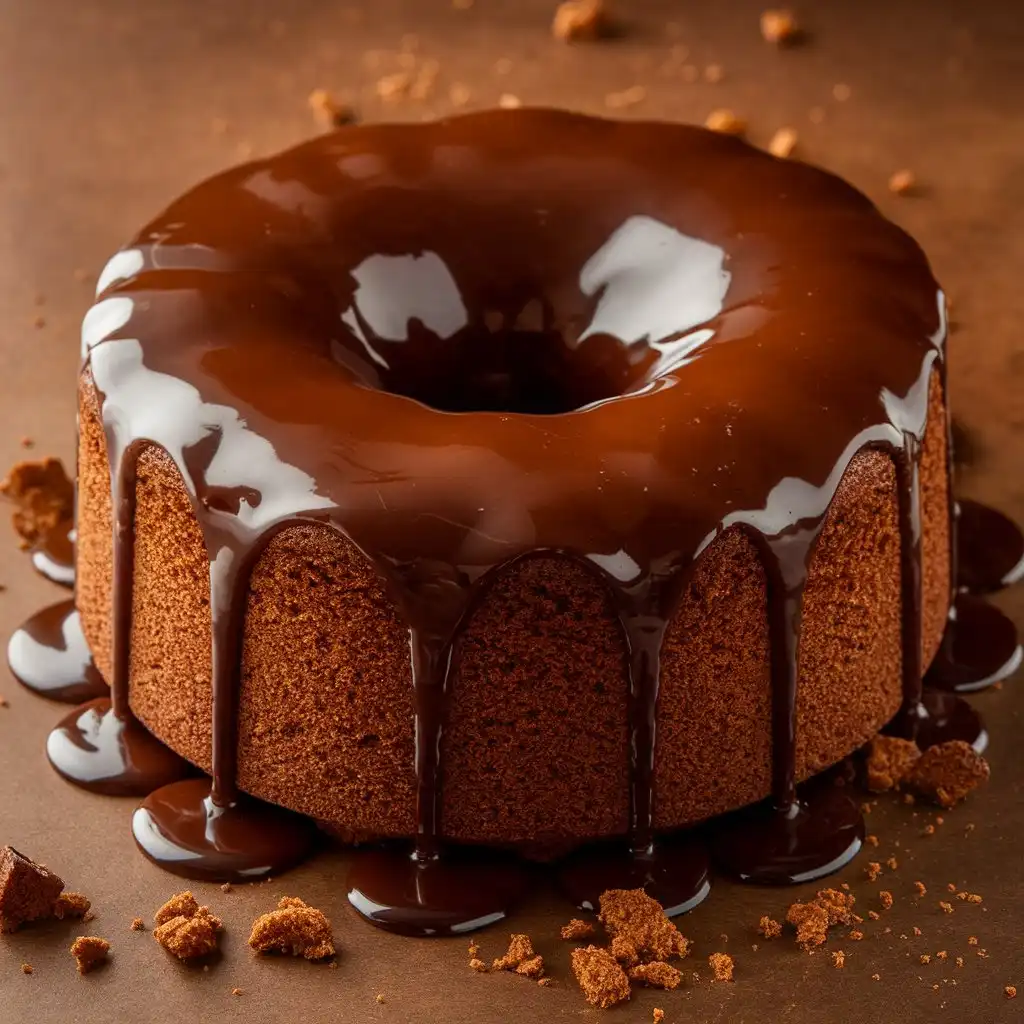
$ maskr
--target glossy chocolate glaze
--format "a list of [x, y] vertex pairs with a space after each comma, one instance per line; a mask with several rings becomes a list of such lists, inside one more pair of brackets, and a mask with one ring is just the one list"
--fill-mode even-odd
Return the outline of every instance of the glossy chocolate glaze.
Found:
[[[359, 874], [357, 910], [411, 891], [442, 856], [438, 769], [449, 672], [461, 625], [495, 574], [516, 559], [547, 551], [576, 558], [603, 578], [618, 607], [630, 663], [630, 817], [626, 881], [641, 860], [662, 856], [652, 823], [660, 644], [687, 573], [714, 538], [730, 525], [746, 529], [760, 550], [768, 579], [773, 705], [773, 802], [764, 824], [749, 823], [747, 848], [756, 869], [776, 870], [780, 843], [804, 874], [839, 867], [835, 846], [816, 824], [841, 819], [847, 857], [859, 842], [860, 816], [829, 798], [801, 800], [796, 787], [795, 726], [797, 648], [807, 567], [837, 485], [855, 453], [870, 445], [890, 453], [898, 469], [902, 551], [905, 723], [930, 721], [921, 686], [919, 453], [932, 371], [943, 373], [945, 302], [918, 247], [855, 190], [827, 172], [765, 155], [737, 140], [686, 126], [611, 122], [563, 113], [519, 110], [466, 116], [432, 124], [351, 128], [218, 176], [178, 200], [107, 266], [83, 328], [83, 353], [101, 400], [115, 496], [114, 709], [127, 717], [134, 463], [145, 442], [163, 446], [181, 471], [210, 554], [213, 625], [213, 782], [205, 812], [209, 820], [240, 801], [235, 782], [239, 640], [249, 569], [274, 531], [303, 520], [326, 523], [349, 538], [380, 571], [409, 630], [415, 706], [417, 831], [413, 856], [384, 859]], [[372, 919], [388, 927], [435, 935], [504, 911], [509, 897], [501, 872], [476, 880], [484, 899], [455, 921], [440, 896]], [[181, 803], [156, 793], [146, 813], [173, 835]], [[691, 901], [707, 882], [695, 871]]]
[[34, 567], [41, 575], [55, 583], [70, 588], [74, 586], [75, 575], [74, 552], [74, 524], [72, 520], [64, 520], [51, 530], [47, 531], [31, 550], [31, 559]]

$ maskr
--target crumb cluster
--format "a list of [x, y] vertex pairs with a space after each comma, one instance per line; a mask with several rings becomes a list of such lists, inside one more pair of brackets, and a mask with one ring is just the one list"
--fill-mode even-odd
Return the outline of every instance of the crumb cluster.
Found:
[[323, 960], [336, 954], [330, 920], [320, 910], [309, 906], [298, 897], [281, 897], [276, 909], [259, 917], [254, 923], [248, 942], [250, 947], [257, 953], [275, 952], [304, 957], [309, 960]]
[[217, 948], [222, 924], [221, 920], [210, 912], [208, 907], [199, 905], [190, 891], [183, 891], [170, 898], [155, 914], [154, 940], [170, 953], [182, 960], [194, 959], [210, 954]]

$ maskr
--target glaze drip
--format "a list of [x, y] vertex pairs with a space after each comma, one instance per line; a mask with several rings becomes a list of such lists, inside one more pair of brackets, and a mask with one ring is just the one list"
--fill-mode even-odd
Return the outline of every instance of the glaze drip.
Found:
[[[798, 643], [808, 565], [830, 504], [851, 460], [866, 446], [886, 449], [898, 467], [903, 586], [904, 722], [929, 716], [921, 694], [920, 509], [918, 471], [932, 373], [942, 369], [945, 303], [917, 246], [848, 185], [811, 167], [775, 160], [737, 141], [683, 126], [620, 124], [553, 112], [509, 111], [416, 126], [370, 126], [341, 132], [217, 177], [182, 198], [109, 265], [83, 331], [83, 351], [101, 406], [114, 485], [114, 712], [128, 719], [133, 468], [144, 444], [159, 445], [178, 466], [204, 536], [211, 565], [213, 731], [211, 791], [187, 782], [189, 816], [247, 815], [236, 785], [240, 641], [250, 570], [270, 535], [295, 522], [321, 522], [340, 532], [378, 569], [409, 632], [415, 737], [416, 825], [414, 853], [353, 876], [353, 904], [379, 925], [423, 934], [451, 933], [502, 913], [518, 891], [502, 868], [477, 879], [485, 900], [456, 910], [414, 900], [447, 872], [439, 796], [446, 705], [462, 627], [486, 581], [518, 559], [540, 551], [575, 558], [601, 572], [617, 607], [629, 660], [629, 857], [618, 857], [622, 879], [657, 876], [659, 864], [688, 862], [687, 883], [668, 903], [685, 910], [708, 886], [701, 855], [668, 850], [656, 836], [657, 709], [662, 639], [692, 565], [723, 530], [738, 525], [754, 539], [767, 573], [772, 692], [773, 800], [756, 871], [738, 874], [816, 877], [857, 851], [863, 822], [838, 794], [798, 793], [795, 733]], [[556, 384], [589, 379], [594, 387], [526, 412], [517, 399], [521, 367], [482, 363], [489, 398], [455, 393], [443, 373], [418, 387], [425, 366], [450, 366], [497, 334], [503, 358], [516, 359], [506, 335], [531, 309]], [[177, 790], [151, 796], [136, 836], [156, 830], [180, 850], [198, 833], [175, 827], [183, 799]]]

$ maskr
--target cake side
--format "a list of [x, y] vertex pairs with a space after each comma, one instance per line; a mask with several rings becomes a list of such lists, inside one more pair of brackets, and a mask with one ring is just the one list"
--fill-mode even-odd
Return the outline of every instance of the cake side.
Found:
[[[625, 831], [628, 806], [625, 650], [606, 595], [595, 577], [574, 563], [535, 556], [515, 565], [493, 584], [459, 641], [442, 759], [442, 828], [449, 837], [475, 842], [560, 844]], [[376, 574], [348, 542], [327, 527], [305, 526], [284, 531], [271, 541], [252, 575], [244, 645], [238, 779], [241, 789], [322, 819], [350, 838], [411, 834], [414, 820], [413, 719], [407, 636]], [[768, 795], [771, 756], [767, 635], [763, 573], [750, 542], [736, 529], [725, 532], [702, 557], [666, 638], [659, 715], [657, 826], [682, 826]], [[897, 710], [900, 698], [899, 542], [892, 463], [878, 452], [857, 455], [832, 504], [808, 582], [801, 653], [798, 766], [802, 778], [852, 752]], [[209, 566], [188, 496], [170, 458], [154, 447], [140, 458], [130, 704], [151, 731], [204, 769], [210, 766]], [[109, 679], [110, 502], [105, 450], [93, 388], [82, 376], [78, 571], [83, 625]], [[940, 640], [948, 603], [948, 545], [945, 414], [937, 378], [932, 380], [929, 426], [921, 466], [926, 663]]]

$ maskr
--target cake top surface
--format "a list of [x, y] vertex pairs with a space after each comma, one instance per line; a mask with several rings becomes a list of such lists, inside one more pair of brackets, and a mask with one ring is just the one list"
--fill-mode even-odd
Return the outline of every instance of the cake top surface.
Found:
[[509, 559], [541, 548], [575, 552], [621, 582], [692, 561], [720, 528], [738, 521], [771, 536], [823, 513], [849, 460], [865, 443], [900, 445], [903, 433], [924, 431], [928, 376], [944, 345], [944, 301], [917, 245], [841, 179], [806, 165], [775, 159], [735, 139], [681, 125], [610, 121], [548, 110], [512, 110], [470, 115], [426, 124], [352, 127], [216, 176], [177, 200], [108, 265], [83, 328], [83, 346], [109, 422], [126, 445], [145, 438], [166, 448], [183, 473], [207, 533], [257, 531], [307, 513], [333, 522], [380, 565], [443, 564], [470, 581]]

